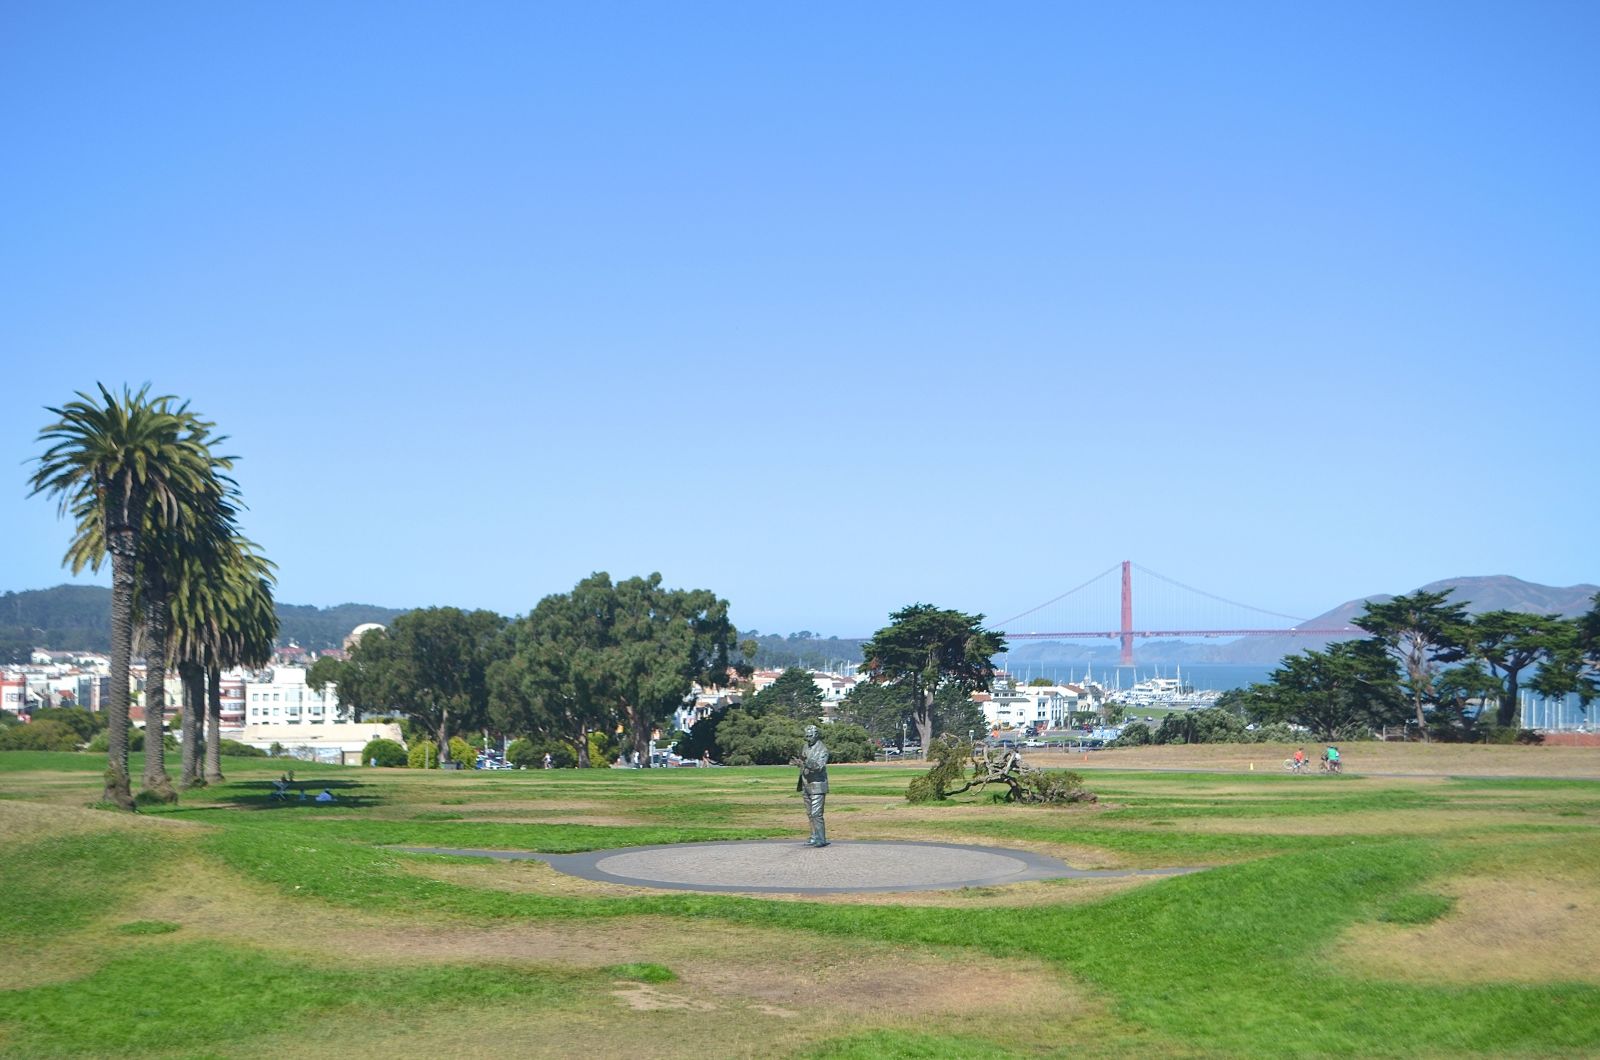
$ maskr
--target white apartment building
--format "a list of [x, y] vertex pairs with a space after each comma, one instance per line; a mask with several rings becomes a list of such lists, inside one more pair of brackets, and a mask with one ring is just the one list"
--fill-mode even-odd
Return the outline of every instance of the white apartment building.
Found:
[[341, 711], [336, 686], [328, 685], [320, 692], [307, 685], [307, 669], [296, 666], [279, 666], [255, 675], [224, 676], [222, 687], [224, 724], [231, 710], [238, 711], [243, 725], [236, 738], [242, 743], [267, 751], [276, 743], [291, 757], [331, 763], [360, 764], [360, 752], [367, 742], [379, 737], [403, 743], [400, 726], [389, 722], [359, 722]]
[[[293, 666], [279, 666], [244, 679], [238, 693], [242, 695], [243, 721], [245, 728], [263, 725], [317, 726], [343, 724], [350, 720], [340, 716], [336, 686], [328, 685], [320, 692], [307, 685], [307, 669]], [[225, 704], [229, 696], [224, 692]], [[225, 688], [233, 682], [224, 682]]]
[[987, 726], [991, 729], [1022, 729], [1031, 726], [1042, 728], [1062, 728], [1070, 725], [1072, 714], [1093, 709], [1093, 704], [1076, 685], [1062, 685], [1023, 687], [997, 681], [987, 699], [975, 696], [984, 712]]

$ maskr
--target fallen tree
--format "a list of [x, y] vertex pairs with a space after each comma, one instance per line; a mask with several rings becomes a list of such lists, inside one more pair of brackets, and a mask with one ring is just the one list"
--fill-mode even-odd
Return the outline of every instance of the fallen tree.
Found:
[[934, 741], [929, 750], [932, 765], [927, 773], [913, 779], [907, 790], [907, 800], [914, 803], [938, 801], [969, 791], [982, 791], [993, 785], [1004, 789], [1003, 801], [1055, 805], [1097, 801], [1097, 795], [1083, 787], [1082, 775], [1064, 770], [1043, 770], [1025, 764], [1019, 751], [1013, 748], [992, 748], [984, 744], [974, 744], [948, 733]]

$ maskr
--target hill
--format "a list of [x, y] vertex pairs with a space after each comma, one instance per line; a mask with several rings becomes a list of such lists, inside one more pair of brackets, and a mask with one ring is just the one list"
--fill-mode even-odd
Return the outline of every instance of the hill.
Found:
[[[1464, 576], [1433, 582], [1410, 591], [1442, 592], [1451, 589], [1453, 601], [1464, 603], [1469, 614], [1500, 610], [1573, 616], [1586, 612], [1600, 586], [1585, 584], [1563, 587], [1553, 587], [1529, 582], [1507, 575], [1492, 576]], [[1347, 637], [1297, 636], [1241, 638], [1216, 649], [1214, 661], [1228, 663], [1270, 665], [1285, 656], [1309, 649], [1321, 649], [1338, 640], [1354, 639], [1359, 633]], [[1347, 601], [1301, 624], [1308, 628], [1335, 628], [1348, 626], [1362, 613], [1367, 602], [1382, 602], [1393, 598], [1392, 594], [1376, 594]]]
[[[9, 659], [36, 646], [58, 650], [109, 652], [110, 590], [106, 587], [64, 584], [50, 589], [7, 592], [0, 596], [0, 656]], [[279, 603], [275, 604], [280, 624], [279, 643], [293, 642], [310, 649], [337, 648], [355, 626], [365, 622], [389, 623], [406, 609], [349, 603], [326, 608]]]

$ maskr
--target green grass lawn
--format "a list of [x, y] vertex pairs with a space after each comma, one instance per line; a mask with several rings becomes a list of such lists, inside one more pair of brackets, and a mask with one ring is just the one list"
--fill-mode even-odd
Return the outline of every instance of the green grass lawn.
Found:
[[227, 783], [187, 794], [178, 807], [131, 816], [94, 808], [103, 762], [87, 755], [0, 752], [0, 949], [11, 955], [0, 992], [0, 1054], [26, 1056], [490, 1055], [936, 1057], [951, 1056], [1600, 1056], [1600, 968], [1592, 943], [1600, 899], [1600, 783], [1577, 781], [1095, 771], [1088, 778], [1101, 803], [1062, 809], [1008, 806], [973, 796], [918, 808], [901, 798], [913, 767], [835, 767], [830, 837], [931, 839], [1016, 846], [1095, 866], [1204, 866], [1189, 876], [1114, 881], [1058, 881], [950, 893], [805, 899], [632, 890], [562, 877], [542, 865], [398, 854], [391, 845], [478, 847], [564, 852], [634, 845], [805, 834], [790, 769], [614, 770], [451, 774], [296, 765], [297, 783], [340, 796], [333, 806], [267, 798], [284, 762], [226, 759]]

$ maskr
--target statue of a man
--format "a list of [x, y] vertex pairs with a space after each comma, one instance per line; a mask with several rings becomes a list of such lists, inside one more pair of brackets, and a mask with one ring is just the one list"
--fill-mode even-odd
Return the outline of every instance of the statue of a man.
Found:
[[803, 794], [812, 833], [807, 845], [820, 848], [829, 845], [825, 835], [824, 804], [828, 786], [827, 770], [828, 750], [821, 740], [818, 726], [808, 725], [804, 731], [806, 746], [802, 757], [791, 759], [790, 764], [799, 767], [800, 772], [797, 778], [797, 790]]

